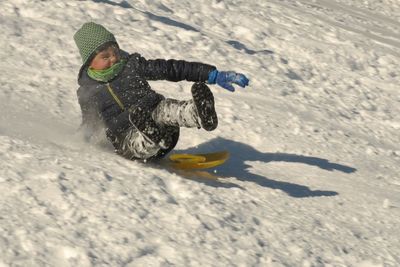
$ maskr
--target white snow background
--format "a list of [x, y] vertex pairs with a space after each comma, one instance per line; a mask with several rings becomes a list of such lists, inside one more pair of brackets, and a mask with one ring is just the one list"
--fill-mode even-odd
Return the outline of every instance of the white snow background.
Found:
[[[400, 2], [396, 0], [225, 0], [190, 1], [186, 0], [76, 1], [0, 0], [0, 35], [0, 266], [253, 266], [400, 266]], [[72, 35], [87, 21], [101, 23], [114, 33], [122, 48], [130, 52], [138, 52], [147, 58], [183, 59], [216, 65], [221, 70], [234, 70], [246, 74], [251, 80], [249, 87], [232, 93], [213, 85], [220, 122], [215, 132], [183, 128], [176, 152], [208, 152], [229, 149], [232, 158], [225, 164], [209, 171], [208, 179], [203, 173], [181, 174], [160, 167], [126, 160], [114, 154], [110, 147], [94, 147], [84, 143], [78, 133], [81, 117], [76, 95], [77, 75], [81, 61]], [[190, 82], [151, 82], [154, 89], [166, 96], [181, 99], [190, 99]]]

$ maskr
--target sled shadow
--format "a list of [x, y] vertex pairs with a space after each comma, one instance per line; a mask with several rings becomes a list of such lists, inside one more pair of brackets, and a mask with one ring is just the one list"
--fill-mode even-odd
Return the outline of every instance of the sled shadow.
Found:
[[[251, 166], [245, 163], [249, 161], [259, 161], [267, 163], [275, 161], [284, 162], [302, 163], [308, 165], [315, 166], [328, 171], [340, 171], [346, 173], [354, 173], [356, 169], [348, 166], [330, 162], [325, 159], [285, 153], [267, 153], [261, 152], [246, 144], [222, 138], [216, 138], [194, 148], [190, 148], [182, 151], [175, 151], [178, 153], [199, 153], [227, 149], [231, 154], [230, 159], [222, 166], [215, 168], [217, 172], [218, 176], [227, 177], [234, 177], [239, 180], [244, 181], [251, 181], [261, 186], [280, 190], [285, 192], [290, 196], [298, 198], [310, 197], [333, 196], [338, 195], [336, 191], [312, 190], [308, 187], [303, 185], [275, 180], [250, 172]], [[215, 182], [209, 185], [218, 186], [218, 183]]]

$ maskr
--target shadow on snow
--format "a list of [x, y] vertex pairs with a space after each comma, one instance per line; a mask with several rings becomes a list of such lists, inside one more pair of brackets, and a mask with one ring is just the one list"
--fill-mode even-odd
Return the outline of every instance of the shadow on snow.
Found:
[[[306, 186], [288, 182], [278, 181], [250, 172], [251, 165], [245, 163], [249, 161], [272, 162], [282, 162], [301, 163], [318, 167], [325, 170], [332, 171], [340, 171], [346, 173], [352, 173], [356, 171], [355, 168], [331, 162], [325, 159], [285, 153], [267, 153], [261, 152], [246, 144], [222, 138], [216, 138], [194, 148], [178, 151], [175, 153], [198, 153], [221, 150], [228, 150], [231, 154], [230, 159], [224, 164], [215, 169], [220, 177], [234, 177], [239, 180], [253, 182], [261, 186], [280, 190], [285, 192], [290, 196], [298, 198], [309, 197], [332, 196], [338, 195], [336, 191], [313, 190]], [[243, 188], [235, 184], [209, 180], [205, 181], [199, 179], [203, 182], [209, 185], [219, 187], [236, 187]]]
[[[118, 6], [123, 8], [132, 9], [141, 12], [147, 16], [151, 20], [159, 22], [169, 26], [171, 26], [194, 32], [202, 33], [201, 30], [186, 23], [175, 20], [165, 16], [161, 16], [147, 11], [143, 11], [138, 9], [133, 6], [127, 1], [117, 2], [110, 0], [93, 0], [93, 2], [98, 3], [102, 3], [114, 6]], [[222, 40], [227, 44], [238, 50], [243, 52], [249, 55], [260, 54], [275, 54], [272, 50], [267, 49], [259, 50], [254, 50], [250, 48], [244, 44], [236, 40]], [[163, 5], [160, 5], [159, 8], [169, 13], [173, 12]]]

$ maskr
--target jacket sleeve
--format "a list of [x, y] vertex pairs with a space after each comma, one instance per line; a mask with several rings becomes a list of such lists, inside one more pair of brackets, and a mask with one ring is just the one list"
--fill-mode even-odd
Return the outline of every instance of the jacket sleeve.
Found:
[[138, 63], [138, 70], [145, 79], [150, 80], [157, 80], [180, 81], [184, 80], [196, 82], [204, 82], [208, 80], [208, 74], [217, 68], [214, 66], [198, 62], [190, 62], [182, 60], [176, 60], [172, 59], [166, 60], [162, 59], [148, 60], [138, 54], [133, 54], [132, 57], [135, 57]]

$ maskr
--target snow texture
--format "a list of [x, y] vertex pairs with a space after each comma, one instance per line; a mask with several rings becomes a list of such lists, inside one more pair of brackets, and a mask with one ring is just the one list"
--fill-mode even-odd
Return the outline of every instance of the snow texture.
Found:
[[[400, 266], [400, 2], [395, 0], [259, 0], [215, 0], [195, 1], [183, 0], [77, 1], [1, 0], [0, 4], [1, 44], [0, 106], [0, 266], [128, 266], [352, 266], [359, 267]], [[251, 81], [248, 88], [231, 93], [217, 86], [212, 86], [220, 125], [213, 133], [195, 129], [183, 129], [176, 151], [181, 152], [208, 152], [226, 149], [233, 155], [226, 164], [206, 173], [177, 173], [158, 166], [129, 161], [114, 154], [110, 146], [93, 147], [86, 144], [77, 132], [81, 119], [76, 94], [80, 56], [71, 36], [87, 20], [102, 23], [113, 32], [124, 50], [141, 53], [147, 58], [171, 58], [215, 64], [221, 70], [233, 70], [247, 74]], [[168, 97], [189, 100], [191, 83], [151, 82], [154, 89]]]

